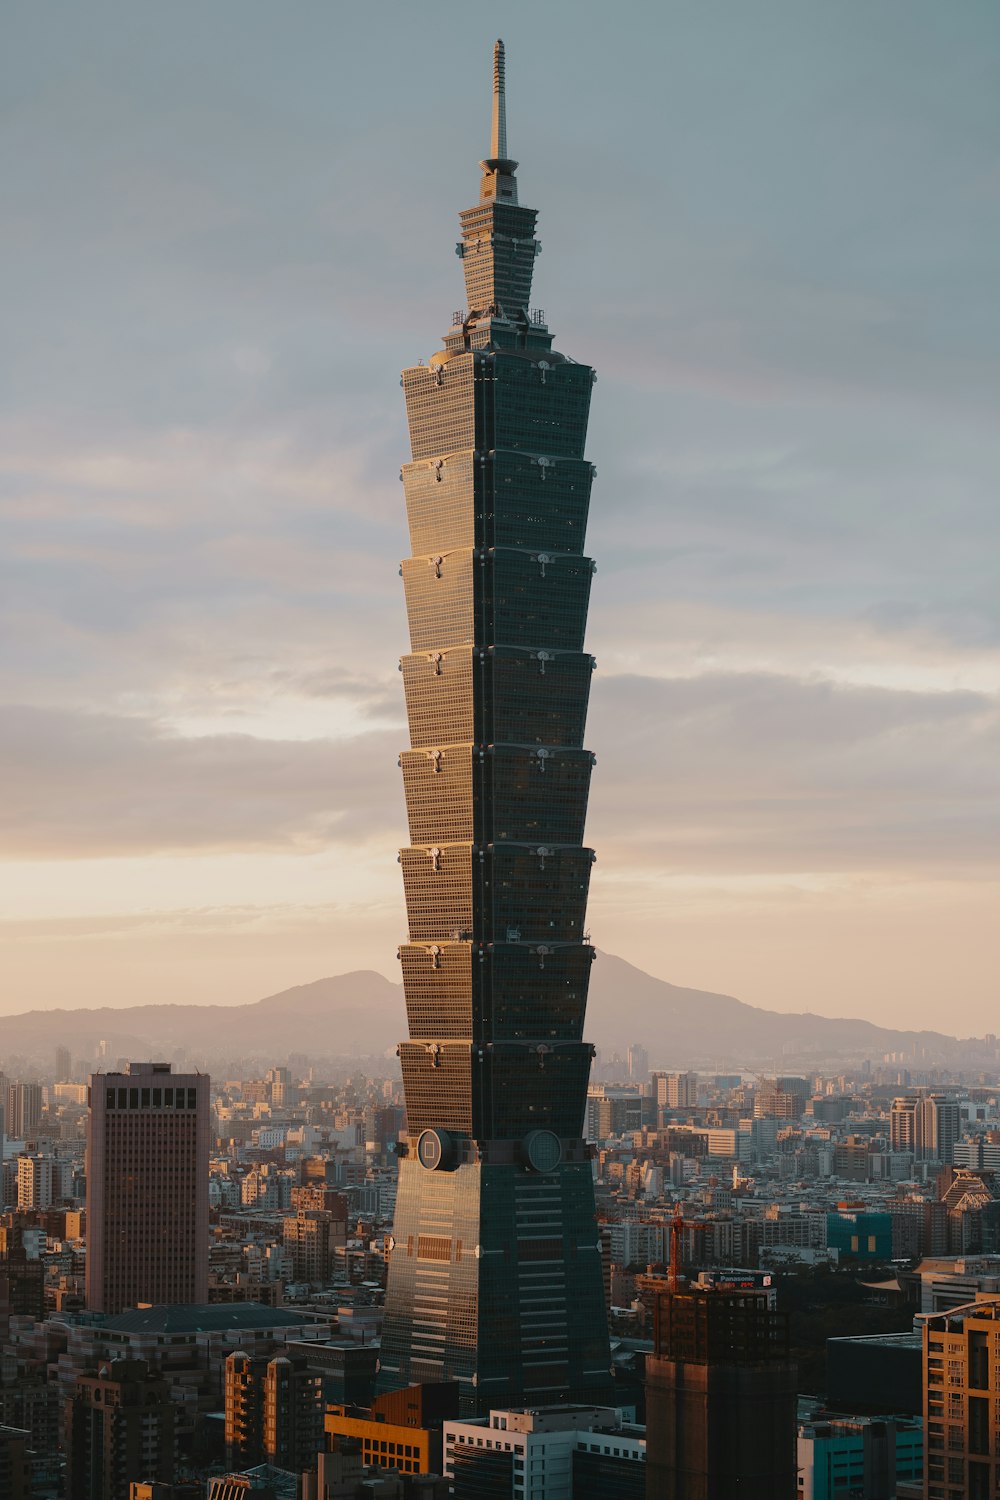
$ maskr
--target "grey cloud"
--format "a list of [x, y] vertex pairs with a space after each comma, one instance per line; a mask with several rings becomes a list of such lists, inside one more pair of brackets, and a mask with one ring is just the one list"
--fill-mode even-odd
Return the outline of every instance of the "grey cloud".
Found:
[[588, 836], [619, 866], [658, 864], [661, 870], [836, 871], [895, 869], [913, 878], [962, 870], [998, 874], [1000, 842], [1000, 700], [971, 692], [917, 693], [806, 682], [776, 675], [720, 675], [670, 680], [618, 676], [595, 684], [590, 742], [598, 753]]
[[[588, 836], [618, 875], [655, 864], [661, 871], [852, 871], [888, 868], [910, 875], [996, 871], [1000, 840], [1000, 702], [972, 692], [918, 693], [847, 687], [775, 676], [744, 674], [681, 679], [597, 677], [588, 742], [598, 753]], [[276, 741], [229, 734], [184, 739], [143, 720], [20, 709], [5, 711], [2, 773], [8, 793], [1, 829], [4, 853], [32, 856], [235, 848], [315, 850], [331, 842], [391, 849], [404, 839], [405, 818], [395, 757], [404, 739], [397, 730], [372, 731], [347, 741]]]
[[348, 741], [267, 741], [239, 734], [184, 738], [139, 719], [8, 706], [0, 718], [0, 775], [5, 789], [0, 825], [0, 848], [6, 857], [68, 857], [227, 849], [314, 850], [342, 840], [359, 844], [375, 839], [391, 847], [404, 823], [394, 759], [400, 743], [393, 732], [373, 732]]

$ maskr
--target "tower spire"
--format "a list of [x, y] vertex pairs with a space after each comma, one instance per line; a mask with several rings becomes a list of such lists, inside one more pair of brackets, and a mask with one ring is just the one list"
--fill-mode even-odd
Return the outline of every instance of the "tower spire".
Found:
[[505, 91], [505, 50], [503, 41], [499, 38], [495, 43], [493, 57], [493, 88], [492, 107], [491, 158], [497, 160], [507, 160], [506, 102]]
[[494, 45], [493, 62], [492, 122], [490, 156], [480, 164], [483, 172], [480, 191], [480, 202], [503, 201], [517, 205], [516, 169], [518, 164], [508, 157], [506, 117], [505, 70], [505, 50], [503, 41], [498, 39]]

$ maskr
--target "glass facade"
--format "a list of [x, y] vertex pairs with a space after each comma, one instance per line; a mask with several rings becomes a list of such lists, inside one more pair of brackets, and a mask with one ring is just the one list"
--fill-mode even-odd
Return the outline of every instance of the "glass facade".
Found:
[[603, 1401], [609, 1391], [609, 1349], [590, 1161], [582, 1135], [592, 1049], [582, 1038], [592, 950], [586, 932], [586, 904], [594, 853], [582, 842], [593, 760], [583, 741], [593, 659], [582, 649], [594, 565], [583, 553], [594, 469], [583, 457], [594, 371], [553, 351], [549, 329], [528, 307], [536, 244], [534, 211], [517, 206], [515, 168], [502, 148], [484, 162], [480, 204], [460, 215], [468, 313], [458, 314], [439, 354], [402, 374], [413, 460], [401, 469], [413, 555], [401, 564], [411, 643], [402, 667], [411, 745], [400, 755], [411, 841], [400, 854], [410, 934], [400, 951], [410, 1038], [400, 1046], [410, 1147], [401, 1161], [380, 1365], [383, 1390], [427, 1380], [457, 1379], [465, 1414], [523, 1402]]

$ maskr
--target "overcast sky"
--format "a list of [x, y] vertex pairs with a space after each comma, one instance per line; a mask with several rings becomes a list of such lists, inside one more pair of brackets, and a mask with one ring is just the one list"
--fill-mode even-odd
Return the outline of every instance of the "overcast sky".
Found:
[[433, 353], [463, 296], [455, 214], [475, 202], [488, 134], [492, 39], [507, 42], [509, 134], [524, 201], [541, 213], [535, 291], [564, 352], [598, 367], [588, 454], [598, 466], [588, 550], [599, 561], [587, 642], [598, 658], [588, 742], [598, 756], [587, 836], [598, 850], [590, 917], [595, 942], [662, 977], [767, 1005], [976, 1033], [1000, 1028], [1000, 587], [998, 247], [1000, 243], [1000, 9], [995, 0], [660, 0], [346, 4], [336, 0], [7, 1], [0, 73], [0, 263], [0, 1013], [67, 1004], [243, 1000], [352, 967], [396, 973], [405, 915], [395, 849], [406, 837], [396, 753], [405, 744], [398, 656], [407, 646], [398, 560], [408, 552], [398, 467], [408, 457], [398, 369]]

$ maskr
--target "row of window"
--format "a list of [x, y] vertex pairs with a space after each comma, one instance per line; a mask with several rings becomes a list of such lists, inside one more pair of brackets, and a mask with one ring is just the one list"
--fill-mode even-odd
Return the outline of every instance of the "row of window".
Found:
[[108, 1110], [168, 1109], [197, 1110], [197, 1089], [176, 1087], [120, 1087], [106, 1089], [106, 1106]]

